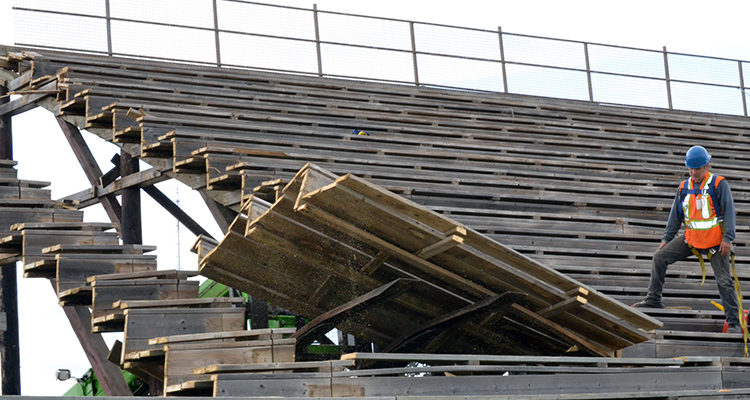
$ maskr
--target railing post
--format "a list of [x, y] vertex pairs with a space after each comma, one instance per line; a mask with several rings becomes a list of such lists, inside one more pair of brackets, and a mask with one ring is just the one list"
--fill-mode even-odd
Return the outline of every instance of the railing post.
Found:
[[414, 75], [414, 79], [415, 85], [419, 86], [420, 82], [419, 81], [418, 70], [417, 57], [416, 46], [414, 26], [414, 22], [410, 20], [409, 24], [410, 28], [411, 48], [412, 55], [413, 61]]
[[743, 62], [738, 60], [738, 64], [740, 83], [740, 87], [742, 99], [743, 109], [744, 116], [748, 116], [747, 103], [745, 90], [744, 79], [742, 64], [742, 63]]
[[314, 29], [315, 33], [315, 39], [317, 56], [318, 76], [322, 77], [323, 75], [322, 65], [321, 46], [319, 28], [318, 11], [317, 4], [313, 4]]
[[111, 0], [105, 0], [105, 15], [106, 19], [107, 39], [107, 44], [108, 48], [107, 53], [111, 57], [113, 54], [112, 43], [111, 24], [110, 1]]
[[220, 42], [219, 28], [218, 21], [218, 13], [217, 0], [213, 0], [213, 14], [214, 26], [215, 40], [216, 62], [217, 66], [221, 66]]
[[498, 26], [499, 47], [500, 53], [500, 58], [502, 74], [503, 84], [505, 94], [508, 92], [508, 88], [506, 71], [506, 67], [504, 53], [503, 35], [502, 28]]
[[665, 72], [665, 77], [667, 93], [668, 105], [668, 109], [673, 110], [673, 105], [671, 91], [671, 86], [669, 70], [668, 61], [668, 53], [666, 47], [667, 46], [663, 46], [663, 53]]
[[589, 61], [588, 43], [586, 42], [583, 43], [584, 48], [585, 62], [587, 78], [589, 98], [589, 100], [593, 102], [594, 101], [593, 96], [592, 81], [591, 76], [590, 59]]

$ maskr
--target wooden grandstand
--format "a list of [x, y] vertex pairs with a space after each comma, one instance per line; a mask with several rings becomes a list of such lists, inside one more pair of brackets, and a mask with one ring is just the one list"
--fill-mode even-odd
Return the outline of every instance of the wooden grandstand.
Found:
[[[23, 259], [27, 275], [52, 279], [65, 310], [93, 308], [85, 333], [124, 330], [123, 344], [109, 359], [160, 386], [162, 393], [212, 396], [362, 397], [457, 396], [616, 398], [742, 398], [750, 393], [742, 335], [721, 333], [724, 315], [710, 303], [720, 299], [709, 267], [704, 287], [696, 260], [670, 266], [664, 294], [665, 309], [631, 310], [628, 305], [645, 297], [651, 267], [649, 259], [659, 243], [677, 185], [684, 176], [684, 152], [697, 143], [711, 150], [713, 170], [730, 181], [738, 214], [735, 256], [742, 287], [750, 282], [747, 220], [750, 215], [750, 160], [745, 137], [750, 121], [746, 117], [629, 107], [517, 95], [481, 93], [198, 66], [0, 47], [0, 63], [7, 90], [25, 94], [0, 106], [0, 115], [13, 115], [39, 105], [53, 112], [68, 136], [84, 128], [153, 166], [148, 170], [106, 178], [99, 170], [91, 189], [52, 202], [47, 195], [34, 206], [74, 215], [75, 223], [36, 219], [20, 214], [1, 229], [0, 250], [6, 261]], [[121, 244], [112, 229], [122, 232], [122, 222], [82, 224], [77, 209], [101, 202], [116, 208], [115, 194], [174, 178], [201, 192], [227, 236], [221, 241], [202, 236], [195, 246], [203, 274], [312, 320], [306, 331], [245, 330], [245, 309], [233, 299], [200, 300], [186, 273], [158, 271], [149, 245]], [[313, 360], [305, 349], [325, 328], [335, 326], [379, 346], [379, 352], [343, 355], [337, 360]], [[311, 223], [301, 198], [312, 208], [331, 206], [312, 222], [342, 220], [325, 241], [307, 241], [293, 230]], [[498, 249], [505, 251], [504, 273], [467, 268]], [[416, 338], [409, 347], [393, 345], [410, 333]], [[350, 181], [372, 196], [351, 194]], [[415, 266], [445, 268], [421, 275]], [[302, 183], [309, 170], [326, 171]], [[323, 275], [304, 275], [311, 264]], [[182, 329], [185, 319], [205, 321]]]

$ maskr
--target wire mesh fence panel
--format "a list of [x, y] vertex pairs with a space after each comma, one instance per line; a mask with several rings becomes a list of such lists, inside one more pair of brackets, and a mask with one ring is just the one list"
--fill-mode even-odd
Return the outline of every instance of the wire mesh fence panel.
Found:
[[674, 109], [740, 115], [744, 114], [741, 94], [740, 90], [734, 88], [722, 87], [699, 84], [672, 82], [671, 87]]
[[624, 48], [612, 46], [589, 44], [588, 48], [590, 68], [593, 71], [658, 78], [665, 79], [665, 71], [663, 53], [658, 51], [650, 51]]
[[317, 62], [316, 47], [314, 42], [310, 42], [290, 39], [272, 38], [240, 34], [221, 32], [220, 37], [222, 63], [227, 65], [265, 69], [310, 73], [317, 73]]
[[491, 91], [503, 91], [502, 65], [498, 62], [486, 61], [420, 54], [418, 56], [419, 80], [421, 85], [429, 85]]
[[[198, 62], [215, 63], [215, 36], [213, 31], [188, 28], [155, 25], [144, 23], [120, 21], [112, 21], [112, 47], [115, 54]], [[168, 38], [168, 40], [154, 40], [154, 38]]]
[[505, 61], [568, 68], [585, 69], [585, 58], [583, 44], [578, 42], [573, 42], [524, 36], [504, 33], [503, 36], [503, 44]]
[[[16, 45], [88, 52], [108, 53], [110, 39], [113, 55], [119, 55], [316, 74], [320, 61], [323, 75], [475, 90], [504, 91], [501, 46], [504, 52], [508, 93], [513, 93], [652, 107], [669, 107], [663, 52], [510, 33], [495, 31], [380, 18], [237, 0], [13, 0]], [[746, 115], [746, 95], [742, 90], [750, 76], [750, 62], [668, 52], [672, 108], [677, 109]], [[111, 36], [107, 35], [107, 3], [111, 20]], [[318, 20], [320, 54], [316, 41], [315, 16]], [[591, 78], [590, 97], [586, 54]]]
[[315, 36], [313, 11], [301, 10], [260, 5], [234, 1], [219, 0], [217, 4], [218, 23], [219, 29], [236, 32], [260, 34], [314, 40]]
[[739, 86], [739, 73], [736, 61], [677, 54], [669, 54], [668, 57], [670, 79], [726, 85]]
[[72, 50], [106, 52], [108, 48], [107, 41], [106, 20], [102, 18], [64, 15], [16, 10], [15, 17], [14, 34], [17, 39], [17, 43], [21, 45], [59, 48]]
[[204, 28], [210, 28], [214, 27], [213, 16], [213, 5], [212, 0], [161, 0], [157, 1], [149, 0], [110, 0], [110, 17], [128, 19], [136, 21], [161, 23]]
[[[335, 14], [320, 12], [318, 16], [320, 37], [321, 41], [401, 50], [411, 50], [411, 43], [410, 28], [407, 22]], [[387, 61], [381, 59], [381, 64]]]
[[106, 5], [105, 0], [13, 0], [13, 7], [19, 7], [57, 12], [83, 14], [89, 15], [106, 16]]
[[495, 32], [442, 26], [427, 24], [415, 23], [414, 26], [416, 50], [420, 52], [496, 60], [500, 60], [500, 52], [499, 33]]
[[388, 50], [372, 49], [329, 44], [321, 44], [321, 54], [323, 73], [329, 75], [397, 82], [414, 82], [412, 54], [408, 52]]
[[589, 100], [587, 78], [586, 72], [565, 70], [544, 67], [517, 65], [507, 65], [508, 91], [511, 93], [572, 99]]
[[621, 76], [598, 73], [591, 73], [593, 100], [599, 102], [631, 105], [666, 108], [668, 107], [668, 102], [666, 84], [665, 80]]

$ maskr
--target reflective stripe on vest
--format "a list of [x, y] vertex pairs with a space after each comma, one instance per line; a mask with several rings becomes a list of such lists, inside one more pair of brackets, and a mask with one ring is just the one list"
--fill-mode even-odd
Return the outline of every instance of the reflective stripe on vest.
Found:
[[718, 217], [714, 206], [714, 202], [709, 193], [709, 189], [714, 183], [716, 176], [708, 172], [701, 183], [698, 190], [694, 190], [692, 178], [687, 180], [689, 185], [688, 192], [682, 202], [682, 206], [686, 228], [685, 235], [687, 243], [696, 248], [701, 249], [708, 249], [719, 245], [723, 239], [722, 224], [722, 218]]

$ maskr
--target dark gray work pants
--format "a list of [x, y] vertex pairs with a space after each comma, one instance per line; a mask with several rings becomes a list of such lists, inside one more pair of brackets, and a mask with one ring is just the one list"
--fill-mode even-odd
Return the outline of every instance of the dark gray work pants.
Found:
[[[662, 293], [668, 266], [678, 261], [684, 260], [693, 254], [685, 241], [684, 236], [678, 236], [653, 255], [653, 262], [647, 298], [657, 301], [662, 302]], [[730, 255], [722, 256], [717, 252], [711, 258], [710, 262], [714, 273], [727, 322], [731, 325], [739, 326], [738, 309], [738, 304], [731, 270]]]

